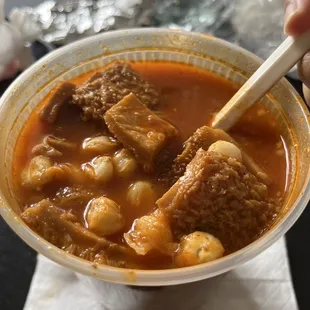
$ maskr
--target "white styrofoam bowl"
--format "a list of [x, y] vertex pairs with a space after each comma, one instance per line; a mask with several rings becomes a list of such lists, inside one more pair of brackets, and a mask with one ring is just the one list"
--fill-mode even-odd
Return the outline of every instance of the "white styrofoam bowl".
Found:
[[160, 29], [132, 29], [105, 33], [70, 44], [51, 53], [36, 63], [18, 77], [1, 98], [0, 105], [0, 212], [4, 219], [19, 236], [34, 249], [52, 260], [73, 270], [89, 276], [112, 282], [134, 285], [153, 286], [171, 285], [202, 280], [225, 272], [253, 258], [272, 244], [288, 230], [301, 214], [310, 198], [309, 182], [310, 174], [310, 163], [309, 156], [310, 150], [309, 121], [310, 117], [302, 100], [290, 84], [284, 78], [261, 100], [275, 116], [289, 147], [289, 162], [292, 174], [291, 182], [288, 187], [289, 191], [282, 215], [272, 229], [250, 245], [234, 253], [213, 262], [192, 267], [168, 270], [132, 270], [100, 265], [95, 268], [93, 263], [66, 253], [44, 240], [24, 224], [20, 217], [20, 211], [14, 195], [12, 180], [12, 163], [15, 144], [20, 132], [32, 111], [55, 85], [59, 81], [71, 79], [91, 70], [101, 67], [116, 59], [139, 61], [144, 60], [158, 60], [190, 64], [213, 72], [241, 85], [258, 67], [262, 61], [257, 57], [241, 48], [219, 39], [202, 34]]

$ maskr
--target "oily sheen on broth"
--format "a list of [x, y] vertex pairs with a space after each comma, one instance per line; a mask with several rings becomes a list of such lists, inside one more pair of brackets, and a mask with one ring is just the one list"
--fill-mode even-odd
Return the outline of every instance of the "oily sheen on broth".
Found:
[[104, 68], [83, 75], [70, 81], [60, 82], [32, 113], [21, 132], [16, 144], [12, 171], [16, 195], [22, 212], [21, 216], [28, 226], [48, 241], [69, 253], [97, 263], [126, 268], [149, 269], [164, 269], [185, 267], [208, 262], [243, 248], [261, 236], [273, 223], [281, 210], [282, 200], [285, 194], [287, 159], [281, 133], [271, 113], [259, 104], [252, 108], [228, 134], [210, 127], [214, 116], [237, 90], [237, 86], [226, 80], [209, 72], [183, 64], [164, 62], [115, 62]]

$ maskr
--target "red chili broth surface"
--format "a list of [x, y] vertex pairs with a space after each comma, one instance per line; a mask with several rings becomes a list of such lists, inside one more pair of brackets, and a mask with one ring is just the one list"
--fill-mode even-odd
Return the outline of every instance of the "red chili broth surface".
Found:
[[[137, 63], [131, 63], [132, 67], [160, 90], [160, 102], [158, 109], [168, 121], [179, 129], [183, 142], [194, 133], [196, 129], [204, 125], [211, 125], [212, 118], [234, 94], [238, 87], [227, 80], [205, 71], [187, 65], [162, 62], [141, 62]], [[39, 143], [43, 137], [49, 134], [64, 138], [71, 142], [81, 144], [83, 140], [102, 131], [101, 124], [81, 121], [79, 108], [74, 106], [62, 111], [60, 118], [56, 125], [48, 125], [40, 120], [39, 113], [39, 108], [45, 104], [51, 95], [50, 93], [43, 101], [37, 109], [33, 111], [18, 138], [14, 154], [13, 169], [13, 176], [16, 193], [22, 211], [44, 198], [52, 197], [60, 186], [56, 184], [44, 187], [41, 192], [35, 192], [21, 186], [20, 173], [32, 157], [31, 152], [33, 146]], [[269, 189], [270, 196], [284, 196], [287, 179], [287, 159], [283, 140], [273, 116], [258, 103], [244, 116], [242, 120], [230, 133], [240, 144], [263, 168], [273, 181]], [[112, 241], [125, 244], [122, 235], [129, 230], [135, 219], [147, 214], [155, 209], [156, 205], [146, 205], [142, 208], [131, 207], [126, 200], [126, 194], [129, 186], [136, 180], [151, 180], [159, 199], [167, 189], [158, 184], [153, 176], [140, 171], [131, 178], [127, 179], [117, 179], [104, 187], [105, 194], [119, 204], [126, 221], [123, 231], [107, 238]], [[151, 254], [146, 257], [136, 257], [141, 269], [160, 269], [173, 267], [171, 259], [159, 254]], [[61, 158], [57, 163], [69, 163], [80, 165], [93, 159], [88, 155], [84, 155], [77, 152]], [[71, 210], [79, 219], [82, 224], [86, 225], [84, 215], [86, 206], [75, 208], [73, 205]], [[86, 81], [94, 72], [90, 72], [71, 81], [78, 85]]]

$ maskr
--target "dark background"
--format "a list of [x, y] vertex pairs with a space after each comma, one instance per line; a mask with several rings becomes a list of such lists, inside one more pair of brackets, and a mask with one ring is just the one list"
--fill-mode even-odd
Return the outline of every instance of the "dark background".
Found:
[[[14, 234], [0, 216], [0, 310], [22, 310], [25, 302], [34, 270], [36, 261], [36, 253]], [[310, 310], [310, 295], [308, 282], [310, 278], [310, 230], [309, 226], [310, 222], [310, 210], [308, 206], [293, 228], [287, 233], [286, 237], [292, 277], [295, 291], [300, 310]], [[41, 0], [8, 0], [6, 6], [6, 13], [14, 6], [19, 5], [35, 5], [41, 2]], [[45, 54], [46, 50], [38, 44], [34, 44], [34, 53], [38, 58]], [[12, 80], [0, 82], [0, 97], [12, 81]], [[301, 95], [301, 84], [299, 81], [289, 80], [299, 92]]]

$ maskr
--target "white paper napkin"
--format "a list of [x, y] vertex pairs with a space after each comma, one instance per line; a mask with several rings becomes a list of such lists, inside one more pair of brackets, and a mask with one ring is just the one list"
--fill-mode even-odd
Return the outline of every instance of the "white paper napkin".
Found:
[[52, 262], [39, 254], [37, 265], [24, 310], [72, 310], [151, 310], [155, 309], [198, 310], [298, 310], [291, 279], [284, 237], [256, 258], [232, 271], [217, 277], [199, 282], [162, 288], [155, 290], [138, 290], [127, 286], [112, 284], [90, 278], [73, 272]]

